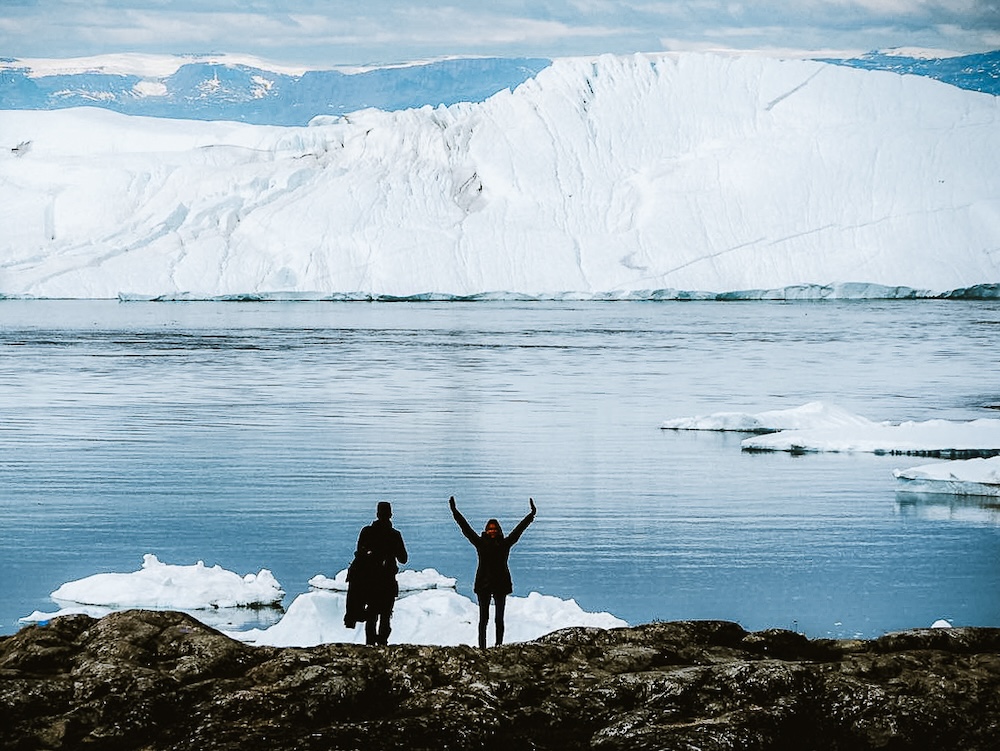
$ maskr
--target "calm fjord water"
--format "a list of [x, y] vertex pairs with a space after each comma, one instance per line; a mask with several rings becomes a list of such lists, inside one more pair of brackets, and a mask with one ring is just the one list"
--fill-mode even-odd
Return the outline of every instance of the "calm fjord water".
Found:
[[495, 515], [510, 529], [536, 500], [539, 516], [511, 555], [516, 595], [540, 590], [637, 623], [657, 619], [726, 618], [750, 628], [793, 627], [810, 635], [867, 636], [948, 618], [958, 625], [1000, 625], [1000, 510], [986, 501], [910, 501], [896, 494], [891, 470], [930, 460], [862, 454], [742, 454], [739, 435], [660, 431], [663, 419], [720, 411], [763, 411], [825, 400], [876, 420], [999, 418], [1000, 303], [952, 301], [780, 303], [121, 303], [105, 301], [2, 301], [0, 308], [0, 633], [13, 633], [22, 615], [56, 608], [47, 595], [63, 582], [100, 572], [136, 570], [148, 551], [167, 563], [221, 565], [242, 574], [269, 567], [292, 598], [317, 572], [332, 576], [349, 562], [359, 528], [373, 517], [376, 500], [390, 499], [411, 554], [410, 568], [432, 567], [459, 580], [459, 591], [470, 595], [474, 555], [451, 520], [446, 501], [452, 494], [475, 527]]

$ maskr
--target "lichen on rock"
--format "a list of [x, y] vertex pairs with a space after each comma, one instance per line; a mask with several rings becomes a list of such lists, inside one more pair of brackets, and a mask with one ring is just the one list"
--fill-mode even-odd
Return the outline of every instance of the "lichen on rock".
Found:
[[601, 749], [605, 751], [644, 749], [770, 750], [959, 749], [966, 751], [994, 749], [1000, 728], [1000, 628], [915, 629], [870, 640], [813, 640], [783, 629], [748, 633], [735, 623], [712, 621], [660, 623], [621, 629], [570, 628], [530, 642], [483, 650], [466, 647], [324, 645], [310, 648], [253, 647], [237, 642], [181, 613], [133, 610], [95, 618], [67, 616], [0, 638], [0, 749], [338, 749]]

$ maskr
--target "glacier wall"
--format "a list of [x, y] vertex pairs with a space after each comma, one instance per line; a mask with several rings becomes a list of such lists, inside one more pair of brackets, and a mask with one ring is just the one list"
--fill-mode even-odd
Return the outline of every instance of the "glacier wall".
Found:
[[1000, 99], [927, 79], [816, 62], [762, 57], [683, 53], [560, 60], [516, 89], [478, 103], [390, 112], [367, 110], [341, 117], [317, 118], [306, 128], [129, 117], [97, 109], [0, 112], [0, 295], [49, 297], [396, 296], [508, 293], [548, 297], [649, 295], [658, 290], [734, 291], [817, 285], [856, 290], [870, 284], [938, 291], [1000, 282]]

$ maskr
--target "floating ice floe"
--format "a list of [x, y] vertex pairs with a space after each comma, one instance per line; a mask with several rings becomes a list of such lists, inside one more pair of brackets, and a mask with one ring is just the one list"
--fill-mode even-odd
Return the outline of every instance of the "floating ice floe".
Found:
[[[284, 615], [278, 607], [284, 593], [269, 570], [243, 576], [216, 566], [208, 568], [202, 562], [189, 566], [162, 564], [155, 555], [146, 554], [141, 571], [99, 574], [62, 585], [51, 596], [61, 609], [50, 613], [37, 611], [19, 620], [25, 623], [41, 623], [58, 616], [82, 613], [98, 618], [120, 609], [139, 608], [181, 610], [247, 644], [278, 646], [310, 646], [329, 642], [365, 643], [363, 624], [349, 630], [344, 624], [346, 609], [346, 569], [332, 578], [319, 574], [308, 581], [314, 589], [295, 598]], [[429, 568], [422, 571], [404, 570], [397, 575], [401, 593], [394, 610], [392, 643], [440, 645], [477, 644], [478, 605], [455, 591], [456, 580]], [[533, 593], [525, 597], [507, 598], [506, 641], [527, 641], [568, 626], [616, 627], [629, 625], [611, 614], [585, 612], [575, 601]], [[265, 618], [247, 616], [261, 612], [254, 608], [263, 608], [271, 614]], [[253, 624], [267, 627], [239, 630]]]
[[782, 410], [773, 410], [756, 413], [734, 412], [720, 412], [706, 415], [668, 420], [662, 423], [661, 428], [668, 430], [683, 430], [770, 433], [786, 430], [792, 430], [872, 425], [871, 421], [836, 406], [815, 400], [800, 407]]
[[64, 584], [50, 594], [54, 600], [89, 605], [101, 605], [121, 607], [203, 609], [270, 606], [279, 604], [285, 594], [270, 570], [262, 569], [257, 573], [241, 576], [218, 565], [208, 568], [202, 560], [193, 565], [174, 565], [161, 563], [155, 554], [145, 554], [141, 570], [129, 573], [108, 573], [98, 574]]
[[920, 422], [875, 422], [822, 402], [813, 402], [798, 408], [757, 413], [722, 412], [703, 416], [670, 420], [663, 423], [661, 428], [679, 430], [720, 430], [763, 433], [741, 441], [742, 450], [755, 451], [822, 452], [861, 452], [945, 457], [954, 459], [1000, 454], [1000, 419], [979, 419], [965, 422], [936, 419]]
[[[266, 569], [242, 576], [219, 566], [207, 567], [201, 560], [193, 565], [174, 565], [162, 563], [154, 554], [145, 554], [141, 570], [127, 573], [100, 573], [64, 584], [49, 595], [62, 608], [56, 613], [36, 612], [20, 620], [24, 622], [38, 622], [60, 615], [79, 613], [100, 617], [112, 611], [132, 608], [171, 609], [189, 612], [237, 609], [266, 608], [279, 605], [285, 593], [271, 572]], [[213, 625], [220, 621], [217, 617], [202, 618]]]
[[1000, 454], [1000, 419], [981, 419], [964, 422], [933, 419], [928, 421], [893, 424], [888, 422], [817, 428], [780, 432], [746, 439], [740, 444], [744, 450], [759, 451], [817, 452], [857, 452], [962, 458]]
[[942, 494], [966, 496], [983, 496], [1000, 497], [1000, 455], [989, 458], [978, 458], [945, 461], [904, 469], [894, 470], [893, 474], [900, 482], [899, 491], [903, 492], [925, 494]]

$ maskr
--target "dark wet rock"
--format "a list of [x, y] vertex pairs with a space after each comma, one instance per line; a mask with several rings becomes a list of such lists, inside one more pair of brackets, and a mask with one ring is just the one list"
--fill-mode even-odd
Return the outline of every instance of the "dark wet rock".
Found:
[[911, 630], [868, 641], [811, 640], [790, 631], [772, 630], [750, 633], [730, 622], [675, 622], [612, 630], [569, 628], [532, 642], [482, 651], [468, 647], [326, 645], [309, 649], [251, 647], [232, 640], [184, 614], [128, 610], [96, 620], [83, 616], [63, 617], [0, 639], [0, 749], [272, 749], [502, 749], [701, 750], [705, 751], [919, 749], [981, 751], [1000, 748], [1000, 629]]

